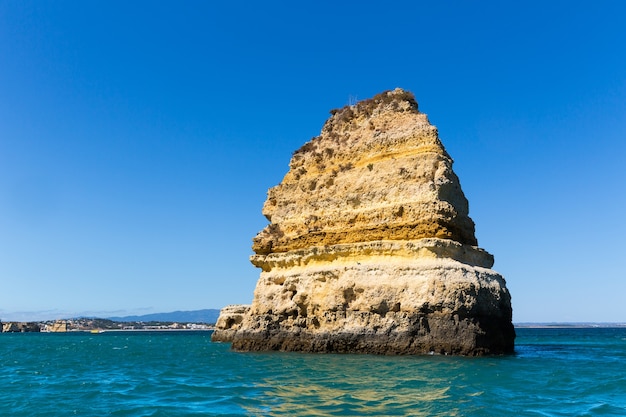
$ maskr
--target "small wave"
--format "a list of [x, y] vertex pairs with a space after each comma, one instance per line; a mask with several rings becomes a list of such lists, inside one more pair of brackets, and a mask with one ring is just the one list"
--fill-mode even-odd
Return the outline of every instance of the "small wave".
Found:
[[622, 416], [626, 415], [626, 407], [619, 407], [604, 403], [600, 403], [602, 404], [597, 404], [590, 407], [588, 411], [591, 415], [616, 416]]

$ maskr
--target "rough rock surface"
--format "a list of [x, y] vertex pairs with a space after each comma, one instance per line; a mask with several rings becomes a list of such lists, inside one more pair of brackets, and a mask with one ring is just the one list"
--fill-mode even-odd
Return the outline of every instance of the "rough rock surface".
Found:
[[228, 342], [232, 342], [234, 334], [240, 327], [245, 314], [247, 314], [250, 309], [250, 305], [228, 305], [220, 310], [220, 314], [216, 323], [214, 332], [212, 336], [212, 341]]
[[419, 110], [412, 93], [397, 89], [333, 112], [320, 134], [293, 154], [289, 171], [279, 185], [270, 189], [263, 210], [270, 224], [254, 238], [252, 263], [262, 270], [251, 307], [236, 330], [218, 328], [214, 334], [215, 340], [231, 340], [236, 350], [278, 350], [320, 352], [352, 352], [390, 354], [438, 353], [472, 355], [508, 353], [513, 351], [515, 333], [511, 322], [512, 314], [510, 296], [503, 277], [491, 269], [494, 257], [478, 247], [467, 201], [452, 168], [452, 160], [439, 140], [437, 130]]

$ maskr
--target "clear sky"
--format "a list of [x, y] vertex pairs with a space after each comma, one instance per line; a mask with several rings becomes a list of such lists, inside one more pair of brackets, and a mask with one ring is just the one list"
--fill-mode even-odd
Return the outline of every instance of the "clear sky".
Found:
[[479, 245], [495, 255], [494, 269], [504, 275], [513, 298], [514, 321], [587, 321], [626, 322], [626, 276], [623, 263], [626, 253], [626, 1], [425, 2], [413, 1], [224, 1], [46, 1], [8, 0], [0, 2], [0, 318], [4, 320], [58, 318], [76, 315], [104, 316], [212, 308], [251, 302], [259, 271], [249, 263], [252, 237], [268, 223], [260, 212], [268, 188], [282, 181], [292, 152], [319, 132], [330, 110], [396, 87], [412, 91], [446, 146], [469, 202]]

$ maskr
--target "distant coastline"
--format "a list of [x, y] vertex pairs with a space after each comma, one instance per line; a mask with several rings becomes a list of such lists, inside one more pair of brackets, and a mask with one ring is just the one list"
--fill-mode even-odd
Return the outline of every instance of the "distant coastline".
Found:
[[602, 323], [588, 322], [542, 322], [538, 323], [530, 322], [524, 322], [520, 323], [514, 323], [514, 328], [626, 328], [626, 323]]
[[215, 329], [213, 323], [180, 322], [162, 321], [135, 321], [123, 322], [97, 318], [77, 318], [38, 322], [16, 322], [12, 321], [4, 322], [0, 322], [0, 332], [5, 333], [57, 333], [80, 332], [89, 332], [93, 333], [130, 331], [206, 331]]
[[202, 331], [213, 330], [219, 311], [214, 309], [191, 311], [178, 311], [167, 313], [150, 314], [142, 316], [135, 316], [104, 318], [90, 317], [69, 318], [54, 320], [20, 321], [10, 320], [0, 322], [0, 333], [19, 333], [42, 332], [56, 333], [75, 332], [90, 332], [94, 333], [107, 331]]

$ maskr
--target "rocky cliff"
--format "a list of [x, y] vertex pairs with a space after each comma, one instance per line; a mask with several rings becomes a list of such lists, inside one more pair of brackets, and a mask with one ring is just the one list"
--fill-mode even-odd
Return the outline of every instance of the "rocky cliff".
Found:
[[452, 160], [439, 140], [437, 130], [419, 110], [412, 93], [397, 89], [333, 112], [319, 135], [293, 153], [289, 171], [279, 185], [270, 189], [262, 211], [270, 224], [254, 238], [252, 263], [262, 270], [251, 306], [234, 329], [217, 329], [214, 335], [215, 340], [231, 340], [236, 350], [291, 350], [315, 352], [353, 352], [391, 354], [439, 353], [473, 355], [512, 352], [515, 337], [510, 299], [503, 277], [491, 269], [494, 257], [478, 247], [467, 201], [452, 167]]
[[215, 325], [215, 330], [212, 336], [213, 341], [231, 342], [233, 339], [236, 332], [241, 326], [243, 319], [250, 309], [250, 305], [229, 305], [221, 309], [220, 314]]

